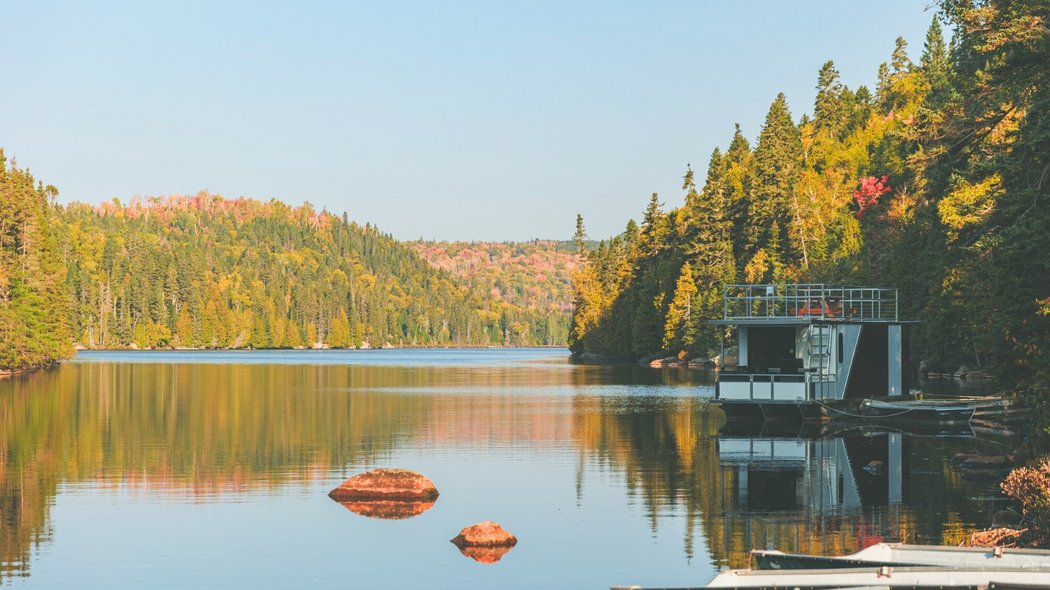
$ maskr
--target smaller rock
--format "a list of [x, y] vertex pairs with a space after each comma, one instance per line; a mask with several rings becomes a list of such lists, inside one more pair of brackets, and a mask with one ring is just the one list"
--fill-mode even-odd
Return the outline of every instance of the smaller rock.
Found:
[[496, 522], [486, 521], [463, 528], [451, 542], [461, 549], [465, 547], [512, 547], [516, 545], [517, 541], [516, 537], [504, 529]]

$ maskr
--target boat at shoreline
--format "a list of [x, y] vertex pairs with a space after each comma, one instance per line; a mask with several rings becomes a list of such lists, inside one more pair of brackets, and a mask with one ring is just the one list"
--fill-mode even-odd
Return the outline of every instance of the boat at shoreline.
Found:
[[834, 557], [799, 554], [792, 554], [769, 550], [752, 550], [751, 555], [751, 565], [753, 570], [780, 570], [837, 569], [859, 567], [926, 567], [933, 566], [972, 569], [1016, 569], [1045, 572], [1050, 585], [1050, 551], [1029, 549], [936, 546], [914, 545], [895, 543], [879, 543], [849, 555]]
[[968, 424], [972, 419], [977, 409], [976, 404], [966, 401], [947, 401], [941, 400], [907, 399], [890, 401], [877, 399], [866, 399], [860, 405], [860, 415], [868, 419], [933, 422], [940, 423], [959, 423]]

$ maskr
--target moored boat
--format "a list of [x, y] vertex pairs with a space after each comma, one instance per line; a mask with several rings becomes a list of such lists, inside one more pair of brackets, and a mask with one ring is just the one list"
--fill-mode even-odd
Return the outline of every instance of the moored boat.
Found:
[[904, 588], [917, 589], [988, 590], [996, 588], [1029, 589], [1050, 587], [1050, 574], [1044, 571], [1035, 571], [1020, 569], [979, 569], [932, 567], [883, 567], [778, 571], [760, 570], [730, 570], [717, 575], [705, 588], [824, 590], [840, 588], [882, 588], [893, 589]]
[[861, 415], [868, 419], [897, 420], [903, 421], [916, 420], [927, 422], [952, 423], [969, 423], [977, 408], [970, 402], [951, 402], [939, 400], [930, 400], [910, 399], [889, 401], [876, 399], [866, 399], [861, 403], [860, 410]]
[[1044, 550], [912, 545], [895, 543], [878, 543], [853, 554], [837, 557], [785, 553], [777, 551], [756, 550], [751, 552], [752, 568], [758, 570], [781, 570], [826, 569], [887, 566], [896, 567], [933, 566], [972, 569], [1019, 569], [1044, 572], [1050, 585], [1050, 551]]

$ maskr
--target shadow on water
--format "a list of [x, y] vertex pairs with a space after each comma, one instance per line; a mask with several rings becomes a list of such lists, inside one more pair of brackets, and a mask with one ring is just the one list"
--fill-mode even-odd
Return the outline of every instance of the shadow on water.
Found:
[[[700, 371], [574, 366], [554, 354], [532, 352], [503, 366], [487, 361], [474, 367], [461, 360], [342, 365], [330, 359], [318, 364], [273, 363], [123, 362], [118, 354], [0, 382], [0, 580], [29, 576], [33, 548], [48, 544], [64, 523], [51, 521], [51, 506], [66, 487], [143, 490], [153, 499], [175, 494], [213, 505], [261, 488], [279, 495], [285, 488], [332, 480], [406, 450], [455, 463], [464, 452], [480, 452], [508, 464], [546, 452], [520, 497], [531, 497], [567, 471], [578, 503], [593, 501], [583, 488], [595, 475], [628, 505], [602, 509], [612, 518], [642, 518], [655, 539], [674, 534], [668, 549], [686, 564], [744, 565], [752, 547], [842, 555], [879, 540], [958, 544], [970, 527], [984, 527], [1001, 504], [994, 474], [970, 479], [951, 465], [956, 452], [1001, 452], [1011, 441], [963, 432], [910, 433], [856, 428], [818, 432], [795, 428], [724, 429], [724, 416], [709, 403], [711, 376]], [[412, 514], [355, 508], [366, 516], [401, 519]], [[400, 522], [425, 527], [436, 510]], [[524, 555], [545, 541], [534, 536], [514, 553]]]

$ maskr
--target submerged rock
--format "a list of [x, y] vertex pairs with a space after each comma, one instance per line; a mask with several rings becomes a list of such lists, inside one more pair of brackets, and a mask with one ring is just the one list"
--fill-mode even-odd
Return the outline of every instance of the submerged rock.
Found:
[[342, 501], [338, 503], [353, 513], [366, 517], [391, 520], [411, 518], [428, 510], [434, 505], [434, 501], [411, 502], [413, 501], [382, 500], [378, 501]]
[[350, 478], [329, 493], [329, 497], [338, 502], [376, 501], [433, 502], [438, 496], [438, 491], [430, 479], [416, 472], [400, 469], [376, 469]]
[[480, 563], [494, 563], [498, 561], [517, 544], [517, 538], [494, 522], [486, 521], [463, 528], [451, 542], [459, 548], [462, 554]]
[[451, 542], [461, 548], [466, 547], [513, 547], [517, 542], [516, 537], [504, 529], [496, 522], [486, 521], [463, 528]]

